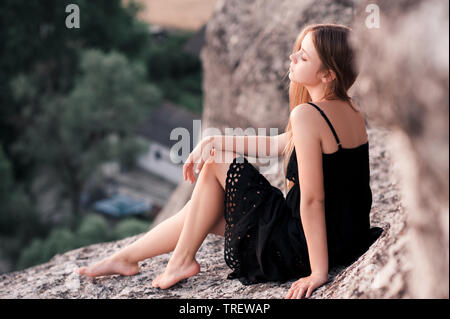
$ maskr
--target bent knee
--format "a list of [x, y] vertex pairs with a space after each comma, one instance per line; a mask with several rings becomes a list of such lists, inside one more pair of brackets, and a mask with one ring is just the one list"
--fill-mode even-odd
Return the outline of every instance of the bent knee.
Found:
[[213, 168], [216, 163], [214, 158], [212, 157], [214, 156], [209, 156], [205, 162], [204, 165], [205, 168]]
[[217, 173], [216, 175], [220, 173], [225, 170], [226, 171], [233, 160], [234, 158], [238, 156], [236, 153], [227, 151], [220, 151], [213, 154], [215, 155], [210, 155], [208, 159], [205, 162], [203, 168], [209, 171]]
[[219, 150], [221, 151], [216, 151], [213, 157], [213, 161], [215, 165], [216, 164], [229, 165], [234, 159], [235, 158], [239, 156], [240, 155], [234, 152], [230, 151]]

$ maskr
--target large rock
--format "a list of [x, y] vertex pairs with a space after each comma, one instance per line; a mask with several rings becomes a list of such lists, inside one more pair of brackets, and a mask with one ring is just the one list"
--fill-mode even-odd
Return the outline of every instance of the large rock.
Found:
[[[204, 110], [202, 127], [234, 127], [277, 127], [282, 132], [288, 118], [288, 58], [297, 35], [304, 25], [319, 22], [335, 22], [351, 26], [355, 32], [352, 40], [359, 54], [360, 76], [351, 92], [366, 115], [368, 130], [373, 203], [370, 224], [384, 228], [384, 232], [365, 254], [347, 268], [331, 270], [330, 282], [315, 291], [312, 298], [377, 298], [448, 297], [448, 1], [379, 1], [380, 29], [368, 29], [365, 25], [367, 1], [349, 1], [229, 0], [218, 1], [212, 18], [206, 27], [206, 42], [202, 52], [204, 71]], [[141, 262], [141, 273], [131, 277], [118, 276], [94, 279], [80, 278], [71, 272], [73, 267], [95, 262], [135, 240], [138, 236], [111, 243], [97, 244], [56, 256], [48, 263], [0, 277], [0, 298], [18, 297], [77, 298], [283, 298], [293, 281], [280, 284], [276, 282], [244, 286], [237, 280], [225, 280], [229, 270], [223, 260], [223, 238], [209, 234], [197, 254], [197, 259], [202, 266], [202, 272], [166, 290], [151, 288], [151, 281], [165, 266], [171, 254], [166, 254]], [[177, 212], [189, 198], [192, 188], [183, 182], [164, 210], [158, 222]], [[281, 187], [283, 175], [267, 175], [272, 184]]]
[[407, 223], [406, 234], [408, 245], [408, 257], [404, 260], [409, 260], [411, 267], [407, 280], [408, 291], [414, 298], [448, 298], [449, 294], [449, 117], [449, 24], [448, 20], [449, 8], [449, 1], [377, 1], [381, 14], [380, 29], [371, 29], [356, 27], [365, 25], [363, 19], [356, 19], [355, 24], [354, 44], [358, 49], [360, 58], [361, 74], [358, 81], [362, 105], [374, 126], [382, 126], [388, 129], [392, 144], [395, 172], [401, 182], [402, 197], [407, 213]]

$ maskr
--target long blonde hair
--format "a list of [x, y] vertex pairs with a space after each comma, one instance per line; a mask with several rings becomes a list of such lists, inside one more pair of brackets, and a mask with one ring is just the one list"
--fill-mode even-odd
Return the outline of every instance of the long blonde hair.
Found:
[[[356, 79], [358, 74], [355, 62], [354, 52], [350, 45], [348, 40], [351, 29], [345, 25], [329, 24], [314, 24], [306, 26], [298, 36], [293, 47], [292, 53], [298, 52], [301, 48], [301, 43], [308, 32], [311, 32], [313, 42], [321, 62], [321, 66], [318, 72], [327, 70], [331, 70], [335, 72], [336, 78], [328, 84], [324, 96], [320, 99], [331, 100], [340, 100], [345, 101], [357, 112], [354, 107], [352, 99], [347, 94], [348, 89], [352, 86]], [[307, 89], [301, 84], [296, 82], [291, 81], [289, 85], [289, 113], [296, 107], [301, 104], [312, 101]], [[292, 130], [290, 121], [289, 119], [284, 131], [288, 133], [288, 141], [283, 151], [284, 157], [284, 185], [287, 192], [293, 185], [292, 181], [287, 180], [286, 175], [287, 166], [294, 147], [292, 136]]]

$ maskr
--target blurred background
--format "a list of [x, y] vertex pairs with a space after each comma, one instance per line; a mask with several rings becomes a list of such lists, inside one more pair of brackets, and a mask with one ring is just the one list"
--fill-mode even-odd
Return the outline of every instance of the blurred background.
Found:
[[[2, 0], [0, 4], [0, 271], [0, 297], [112, 297], [149, 296], [146, 287], [128, 280], [112, 281], [108, 289], [102, 284], [82, 282], [79, 289], [72, 289], [71, 265], [105, 257], [180, 210], [192, 195], [193, 185], [182, 180], [182, 166], [174, 164], [169, 157], [171, 129], [182, 126], [194, 140], [192, 121], [202, 119], [201, 128], [259, 128], [284, 130], [289, 117], [289, 57], [298, 34], [306, 25], [318, 23], [338, 23], [352, 27], [351, 42], [357, 53], [359, 76], [348, 92], [365, 116], [370, 144], [371, 187], [373, 194], [370, 225], [384, 228], [384, 233], [357, 262], [337, 273], [336, 277], [314, 295], [320, 298], [448, 298], [449, 258], [449, 115], [449, 2], [441, 0], [219, 0], [151, 0], [143, 1], [93, 0]], [[290, 287], [244, 290], [238, 285], [229, 285], [219, 292], [212, 283], [223, 277], [226, 268], [222, 253], [223, 240], [209, 236], [201, 258], [219, 265], [198, 283], [175, 296], [278, 298]], [[80, 12], [80, 28], [67, 28], [68, 4], [77, 4]], [[144, 274], [150, 278], [163, 264], [163, 259], [156, 258], [145, 265]], [[284, 179], [281, 167], [277, 174], [264, 175], [273, 186], [283, 189]], [[69, 250], [100, 242], [109, 242], [57, 256]], [[154, 295], [173, 297], [172, 293], [156, 291]], [[5, 274], [42, 263], [46, 264], [23, 271]]]
[[[176, 127], [185, 127], [192, 133], [192, 120], [202, 118], [202, 69], [199, 55], [203, 42], [205, 27], [216, 0], [163, 0], [157, 1], [83, 0], [59, 1], [4, 0], [0, 6], [0, 40], [2, 44], [0, 66], [0, 273], [10, 272], [46, 262], [56, 254], [94, 243], [116, 240], [146, 231], [181, 179], [182, 165], [173, 164], [169, 157], [169, 148], [176, 142], [169, 139], [170, 131]], [[64, 23], [69, 14], [65, 9], [71, 2], [80, 8], [80, 28], [67, 28]]]

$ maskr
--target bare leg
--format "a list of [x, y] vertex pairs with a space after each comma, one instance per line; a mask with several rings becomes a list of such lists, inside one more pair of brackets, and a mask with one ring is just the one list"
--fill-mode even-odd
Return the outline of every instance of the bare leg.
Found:
[[183, 228], [172, 256], [168, 263], [166, 270], [153, 281], [153, 286], [165, 289], [173, 285], [182, 279], [187, 278], [196, 274], [200, 271], [200, 267], [195, 259], [195, 255], [208, 233], [218, 222], [222, 222], [224, 209], [224, 190], [222, 185], [227, 177], [223, 177], [223, 181], [219, 181], [216, 175], [216, 170], [223, 169], [229, 165], [225, 163], [224, 165], [214, 163], [211, 156], [204, 166], [198, 178], [197, 184], [191, 199], [191, 210], [186, 216]]
[[[175, 248], [182, 230], [186, 216], [191, 209], [192, 198], [178, 213], [162, 222], [136, 241], [112, 255], [90, 266], [74, 269], [77, 273], [92, 277], [115, 274], [129, 275], [133, 275], [139, 272], [138, 261], [142, 260], [173, 251]], [[208, 232], [224, 237], [225, 221], [222, 210], [222, 218], [219, 218], [215, 224]], [[223, 165], [215, 164], [215, 173], [217, 174], [223, 189], [225, 185], [225, 177], [229, 164], [224, 163]], [[200, 187], [201, 183], [197, 182], [195, 186], [194, 190]], [[230, 152], [233, 159], [236, 155]]]
[[129, 275], [133, 275], [139, 272], [138, 261], [139, 261], [172, 251], [174, 250], [183, 226], [185, 216], [189, 209], [191, 200], [189, 200], [181, 210], [176, 214], [165, 220], [149, 231], [143, 236], [136, 241], [112, 255], [89, 267], [83, 267], [75, 270], [80, 274], [92, 277], [115, 274]]
[[[178, 213], [162, 222], [148, 232], [136, 241], [112, 255], [92, 265], [75, 269], [76, 273], [92, 277], [116, 274], [128, 275], [133, 275], [139, 272], [138, 261], [144, 260], [158, 255], [170, 252], [174, 250], [181, 233], [184, 224], [185, 218], [191, 209], [192, 198], [186, 204]], [[225, 224], [225, 220], [223, 216], [217, 222], [208, 232], [218, 235], [224, 236]], [[223, 189], [225, 185], [225, 175], [229, 165], [225, 164], [220, 166], [216, 164], [215, 171], [220, 177], [220, 179]], [[198, 183], [194, 187], [194, 192], [202, 184]], [[231, 153], [233, 159], [236, 155]]]

